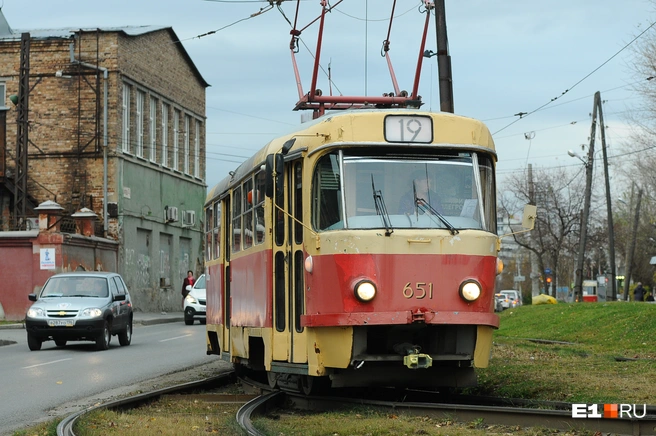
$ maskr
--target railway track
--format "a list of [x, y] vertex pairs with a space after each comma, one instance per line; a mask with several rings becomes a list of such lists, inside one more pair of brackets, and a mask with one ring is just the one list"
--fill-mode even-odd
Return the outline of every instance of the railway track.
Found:
[[[282, 406], [315, 411], [341, 410], [364, 405], [377, 409], [429, 417], [438, 419], [445, 418], [460, 422], [483, 422], [488, 425], [502, 425], [516, 427], [539, 427], [557, 430], [581, 430], [620, 435], [656, 435], [656, 407], [649, 406], [645, 417], [641, 419], [618, 418], [614, 419], [594, 418], [580, 419], [572, 418], [571, 403], [537, 401], [437, 394], [423, 391], [373, 390], [366, 391], [348, 390], [335, 390], [335, 396], [308, 396], [298, 393], [270, 389], [268, 385], [242, 378], [242, 383], [251, 385], [260, 394], [241, 396], [239, 400], [246, 403], [237, 411], [236, 420], [243, 431], [250, 436], [263, 436], [252, 424], [251, 417], [255, 415], [265, 415], [270, 410]], [[235, 373], [229, 372], [216, 377], [170, 387], [117, 400], [80, 411], [63, 419], [57, 427], [57, 436], [75, 436], [73, 429], [76, 420], [85, 414], [98, 409], [131, 409], [156, 400], [165, 395], [186, 394], [213, 398], [213, 401], [224, 401], [219, 394], [196, 394], [225, 386], [236, 381]], [[234, 395], [226, 395], [225, 401], [235, 401]]]

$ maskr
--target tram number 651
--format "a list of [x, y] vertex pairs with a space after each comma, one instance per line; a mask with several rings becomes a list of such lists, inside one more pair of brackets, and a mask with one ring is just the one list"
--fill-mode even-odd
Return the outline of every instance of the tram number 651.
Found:
[[433, 299], [433, 283], [418, 282], [413, 285], [410, 281], [403, 287], [403, 296], [408, 299], [414, 298], [418, 299], [422, 299], [426, 298]]

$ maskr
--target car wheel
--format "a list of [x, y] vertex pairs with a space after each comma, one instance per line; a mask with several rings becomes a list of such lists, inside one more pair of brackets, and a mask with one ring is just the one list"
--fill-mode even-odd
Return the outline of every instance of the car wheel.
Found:
[[27, 338], [28, 346], [31, 351], [36, 351], [40, 350], [42, 345], [42, 341], [36, 337], [28, 333]]
[[127, 326], [125, 330], [119, 333], [118, 336], [119, 342], [121, 346], [126, 346], [130, 345], [131, 341], [132, 333], [132, 319], [130, 319]]
[[106, 350], [109, 348], [109, 344], [111, 339], [111, 336], [109, 322], [105, 320], [101, 334], [97, 337], [96, 342], [96, 350]]
[[66, 340], [55, 339], [54, 343], [55, 341], [56, 346], [61, 347], [62, 347], [66, 346], [67, 342]]
[[189, 308], [187, 308], [184, 313], [184, 319], [185, 325], [193, 325], [194, 321], [194, 313], [193, 309]]

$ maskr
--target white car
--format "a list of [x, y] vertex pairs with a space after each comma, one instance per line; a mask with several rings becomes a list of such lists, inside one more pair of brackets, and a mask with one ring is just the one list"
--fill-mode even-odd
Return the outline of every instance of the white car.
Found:
[[522, 305], [521, 295], [520, 295], [519, 291], [515, 290], [503, 290], [499, 292], [505, 295], [511, 300], [510, 307], [517, 307]]
[[206, 285], [205, 274], [202, 274], [195, 282], [193, 286], [186, 286], [189, 292], [184, 301], [184, 321], [186, 325], [192, 325], [197, 318], [202, 325], [206, 320]]

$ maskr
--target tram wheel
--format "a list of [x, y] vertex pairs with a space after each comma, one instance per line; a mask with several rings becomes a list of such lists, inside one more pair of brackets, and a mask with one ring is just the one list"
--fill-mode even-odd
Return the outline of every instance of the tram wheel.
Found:
[[302, 392], [306, 395], [308, 395], [320, 393], [326, 390], [330, 387], [330, 381], [329, 377], [316, 377], [304, 375], [300, 379], [300, 385]]
[[271, 371], [267, 371], [267, 378], [269, 386], [273, 389], [275, 389], [277, 386], [277, 375], [276, 373]]

